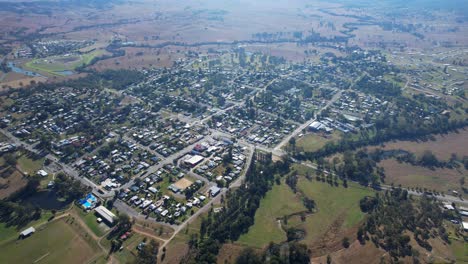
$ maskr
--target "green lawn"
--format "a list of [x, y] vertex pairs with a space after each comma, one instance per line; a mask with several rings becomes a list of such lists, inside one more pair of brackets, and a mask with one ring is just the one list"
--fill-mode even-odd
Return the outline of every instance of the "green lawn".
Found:
[[21, 171], [26, 172], [30, 175], [34, 175], [38, 172], [37, 171], [41, 169], [44, 162], [44, 158], [36, 159], [29, 158], [28, 155], [23, 155], [21, 156], [20, 156], [17, 162], [17, 164]]
[[256, 247], [263, 247], [269, 244], [269, 242], [280, 242], [286, 240], [286, 234], [280, 227], [276, 219], [294, 213], [306, 210], [299, 198], [295, 195], [287, 185], [283, 183], [280, 185], [274, 185], [272, 189], [266, 194], [265, 198], [261, 201], [260, 206], [255, 215], [255, 223], [249, 230], [247, 234], [242, 235], [238, 241], [241, 244]]
[[45, 223], [52, 215], [50, 212], [46, 211], [42, 211], [41, 218], [35, 221], [30, 222], [29, 224], [24, 227], [18, 228], [11, 226], [7, 227], [5, 223], [0, 223], [0, 252], [3, 244], [16, 239], [21, 231], [31, 226], [36, 227], [37, 227], [43, 223]]
[[[338, 232], [356, 226], [359, 222], [363, 220], [365, 214], [361, 212], [359, 205], [360, 199], [368, 195], [372, 197], [375, 193], [371, 190], [360, 186], [354, 183], [349, 183], [348, 189], [341, 186], [337, 187], [331, 186], [327, 183], [319, 182], [315, 180], [309, 181], [301, 177], [297, 186], [308, 197], [312, 199], [316, 202], [317, 212], [307, 217], [305, 222], [296, 221], [295, 226], [305, 229], [306, 233], [305, 241], [308, 243], [313, 243], [323, 235], [332, 227], [334, 232]], [[292, 222], [288, 224], [294, 225]]]
[[311, 152], [316, 151], [323, 147], [327, 142], [332, 141], [339, 140], [341, 136], [339, 132], [336, 131], [329, 135], [329, 138], [326, 138], [314, 133], [307, 134], [302, 137], [297, 139], [296, 142], [296, 146], [300, 149], [302, 148], [301, 152], [302, 151]]
[[63, 220], [58, 220], [39, 228], [36, 233], [23, 240], [14, 240], [3, 244], [0, 250], [0, 263], [32, 263], [41, 261], [41, 263], [84, 263], [88, 261], [92, 258], [97, 255], [98, 251], [97, 245], [89, 243], [83, 238], [83, 234], [75, 229]]
[[95, 213], [91, 212], [87, 213], [80, 209], [76, 208], [75, 209], [78, 213], [78, 214], [86, 224], [89, 228], [96, 236], [101, 237], [106, 233], [106, 229], [104, 229], [97, 221], [97, 217], [93, 214]]

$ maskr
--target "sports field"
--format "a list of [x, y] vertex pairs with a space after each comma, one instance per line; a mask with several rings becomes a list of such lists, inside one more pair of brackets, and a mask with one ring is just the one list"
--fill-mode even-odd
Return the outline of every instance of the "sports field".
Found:
[[103, 51], [98, 50], [89, 53], [83, 54], [78, 54], [58, 56], [53, 56], [45, 58], [37, 59], [30, 61], [25, 64], [26, 68], [37, 71], [45, 72], [54, 75], [63, 76], [70, 75], [70, 71], [74, 70], [78, 67], [89, 64], [93, 58], [102, 54], [103, 54]]
[[38, 229], [34, 234], [27, 238], [22, 240], [13, 240], [3, 244], [0, 248], [0, 263], [85, 263], [99, 254], [99, 249], [96, 243], [92, 241], [82, 232], [78, 229], [72, 226], [70, 219], [68, 224], [65, 220], [57, 220]]

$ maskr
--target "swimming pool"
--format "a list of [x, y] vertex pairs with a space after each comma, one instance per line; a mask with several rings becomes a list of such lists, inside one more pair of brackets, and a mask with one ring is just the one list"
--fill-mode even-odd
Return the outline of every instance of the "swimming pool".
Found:
[[84, 209], [88, 209], [94, 207], [95, 203], [96, 203], [97, 199], [94, 195], [90, 194], [88, 194], [85, 199], [80, 200], [80, 204], [82, 205]]

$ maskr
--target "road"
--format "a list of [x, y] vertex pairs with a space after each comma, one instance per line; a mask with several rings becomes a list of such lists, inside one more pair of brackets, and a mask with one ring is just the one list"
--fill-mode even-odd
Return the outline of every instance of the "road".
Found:
[[238, 178], [227, 188], [223, 188], [219, 194], [211, 200], [204, 206], [201, 208], [180, 225], [175, 228], [173, 234], [170, 238], [165, 241], [161, 247], [162, 248], [166, 247], [171, 241], [171, 240], [175, 238], [178, 233], [182, 230], [190, 223], [202, 214], [208, 212], [213, 204], [219, 204], [221, 199], [229, 189], [234, 188], [240, 187], [246, 176], [247, 170], [251, 163], [253, 158], [254, 153], [254, 149], [250, 144], [248, 145], [249, 151], [246, 161], [246, 166], [244, 170]]
[[[432, 196], [434, 197], [440, 201], [445, 202], [451, 203], [455, 203], [464, 206], [468, 206], [468, 202], [467, 200], [463, 200], [458, 197], [453, 196], [449, 195], [439, 195], [437, 196]], [[295, 162], [313, 169], [317, 171], [317, 166], [308, 162], [302, 162], [295, 160], [292, 161], [296, 161]], [[425, 193], [413, 191], [407, 188], [401, 188], [409, 192], [409, 194], [417, 196], [423, 196], [424, 194]], [[391, 190], [393, 187], [389, 185], [382, 185], [380, 186], [382, 190]], [[330, 172], [326, 171], [321, 171], [325, 174], [330, 174], [334, 175]]]
[[340, 90], [335, 94], [329, 102], [316, 113], [315, 113], [313, 118], [306, 122], [301, 125], [297, 128], [290, 134], [283, 139], [274, 149], [276, 151], [282, 151], [282, 149], [290, 140], [292, 138], [296, 136], [309, 126], [311, 123], [317, 120], [317, 115], [318, 117], [321, 113], [323, 111], [329, 107], [336, 101], [340, 98], [344, 90]]
[[[56, 157], [50, 154], [48, 154], [44, 157], [50, 160], [66, 174], [72, 177], [82, 183], [83, 185], [91, 187], [95, 191], [102, 189], [99, 186], [87, 178], [80, 175], [80, 173], [70, 166], [62, 162]], [[29, 151], [38, 155], [41, 155], [39, 150], [35, 149], [33, 145], [23, 142], [8, 131], [0, 128], [0, 132], [4, 134], [14, 145], [20, 146]], [[103, 191], [103, 194], [95, 192], [101, 197], [104, 198], [108, 198], [113, 196], [115, 192], [109, 192]]]

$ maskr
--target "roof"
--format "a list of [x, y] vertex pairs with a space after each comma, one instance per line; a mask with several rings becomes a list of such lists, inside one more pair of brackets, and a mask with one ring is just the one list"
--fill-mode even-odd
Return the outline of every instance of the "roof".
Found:
[[202, 156], [198, 155], [195, 155], [190, 158], [186, 160], [185, 161], [185, 162], [193, 165], [197, 164], [203, 160], [204, 158]]
[[462, 226], [464, 230], [468, 230], [468, 222], [462, 222]]
[[19, 234], [22, 236], [27, 236], [35, 232], [35, 228], [34, 227], [30, 227], [24, 230]]
[[100, 207], [95, 208], [95, 212], [101, 216], [104, 219], [108, 222], [112, 224], [114, 222], [114, 218], [117, 217], [113, 213], [103, 206], [98, 206]]
[[220, 188], [216, 186], [212, 186], [209, 190], [210, 190], [211, 195], [215, 195], [219, 193], [220, 192]]

